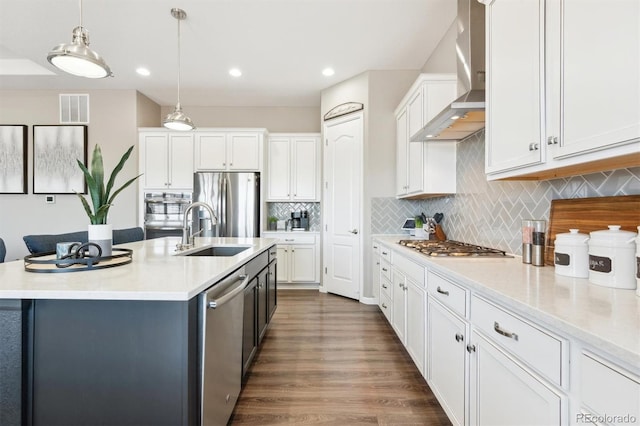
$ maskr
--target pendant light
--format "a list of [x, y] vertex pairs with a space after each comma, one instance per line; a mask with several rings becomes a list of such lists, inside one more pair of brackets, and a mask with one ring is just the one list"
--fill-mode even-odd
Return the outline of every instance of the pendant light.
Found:
[[89, 37], [88, 32], [82, 25], [82, 0], [80, 0], [80, 25], [74, 28], [72, 34], [73, 36], [71, 44], [63, 43], [53, 48], [48, 54], [47, 59], [52, 65], [65, 72], [78, 76], [90, 78], [102, 78], [112, 76], [111, 70], [101, 56], [89, 48]]
[[163, 121], [163, 126], [172, 130], [186, 131], [195, 129], [195, 126], [189, 117], [183, 113], [180, 101], [180, 91], [181, 69], [180, 40], [180, 21], [185, 19], [187, 15], [184, 10], [177, 8], [171, 9], [171, 15], [178, 20], [178, 101], [173, 112], [166, 116]]

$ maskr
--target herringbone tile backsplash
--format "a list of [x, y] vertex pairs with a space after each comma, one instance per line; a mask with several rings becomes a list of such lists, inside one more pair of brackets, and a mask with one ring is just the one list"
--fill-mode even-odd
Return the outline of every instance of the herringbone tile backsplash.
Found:
[[540, 182], [528, 181], [511, 181], [487, 182], [484, 171], [484, 131], [474, 137], [459, 144], [457, 155], [457, 194], [449, 196], [423, 200], [398, 200], [394, 198], [373, 198], [372, 203], [372, 234], [398, 234], [405, 218], [414, 216], [423, 211], [429, 217], [438, 212], [444, 213], [443, 229], [450, 239], [502, 249], [515, 254], [521, 255], [521, 220], [529, 218], [549, 220], [551, 199], [561, 199], [640, 194], [640, 167], [604, 172]]
[[291, 219], [291, 211], [308, 211], [309, 215], [310, 231], [319, 231], [321, 228], [321, 210], [320, 203], [315, 203], [311, 202], [305, 203], [273, 203], [269, 202], [267, 205], [267, 215], [270, 217], [275, 217], [282, 220]]

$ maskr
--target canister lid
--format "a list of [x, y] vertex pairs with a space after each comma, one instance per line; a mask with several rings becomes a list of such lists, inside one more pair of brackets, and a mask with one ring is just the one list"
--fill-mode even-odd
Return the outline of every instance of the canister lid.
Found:
[[611, 245], [622, 246], [633, 243], [637, 235], [635, 232], [625, 231], [620, 229], [621, 225], [608, 225], [609, 230], [604, 230], [594, 231], [590, 233], [591, 243], [607, 244]]
[[564, 233], [556, 234], [556, 238], [555, 243], [565, 244], [572, 245], [586, 245], [589, 238], [588, 234], [579, 233], [579, 229], [570, 229], [568, 233]]

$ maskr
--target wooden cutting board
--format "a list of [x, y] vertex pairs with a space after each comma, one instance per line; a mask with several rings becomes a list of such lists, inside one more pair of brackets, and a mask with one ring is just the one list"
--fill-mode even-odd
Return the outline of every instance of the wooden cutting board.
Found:
[[618, 196], [552, 200], [545, 252], [545, 264], [554, 266], [554, 242], [557, 233], [568, 233], [570, 229], [579, 229], [580, 233], [588, 234], [592, 231], [601, 230], [606, 230], [608, 225], [620, 225], [622, 230], [636, 232], [640, 222], [640, 195], [630, 195], [626, 196]]

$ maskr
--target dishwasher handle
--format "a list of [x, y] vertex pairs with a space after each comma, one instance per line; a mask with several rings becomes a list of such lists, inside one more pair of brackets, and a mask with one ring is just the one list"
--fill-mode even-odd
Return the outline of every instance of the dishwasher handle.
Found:
[[231, 288], [231, 290], [225, 293], [221, 296], [214, 299], [208, 301], [206, 306], [210, 309], [214, 309], [218, 308], [222, 306], [226, 303], [231, 300], [237, 295], [243, 292], [247, 285], [249, 281], [249, 275], [239, 274], [236, 281], [241, 283], [240, 284]]

